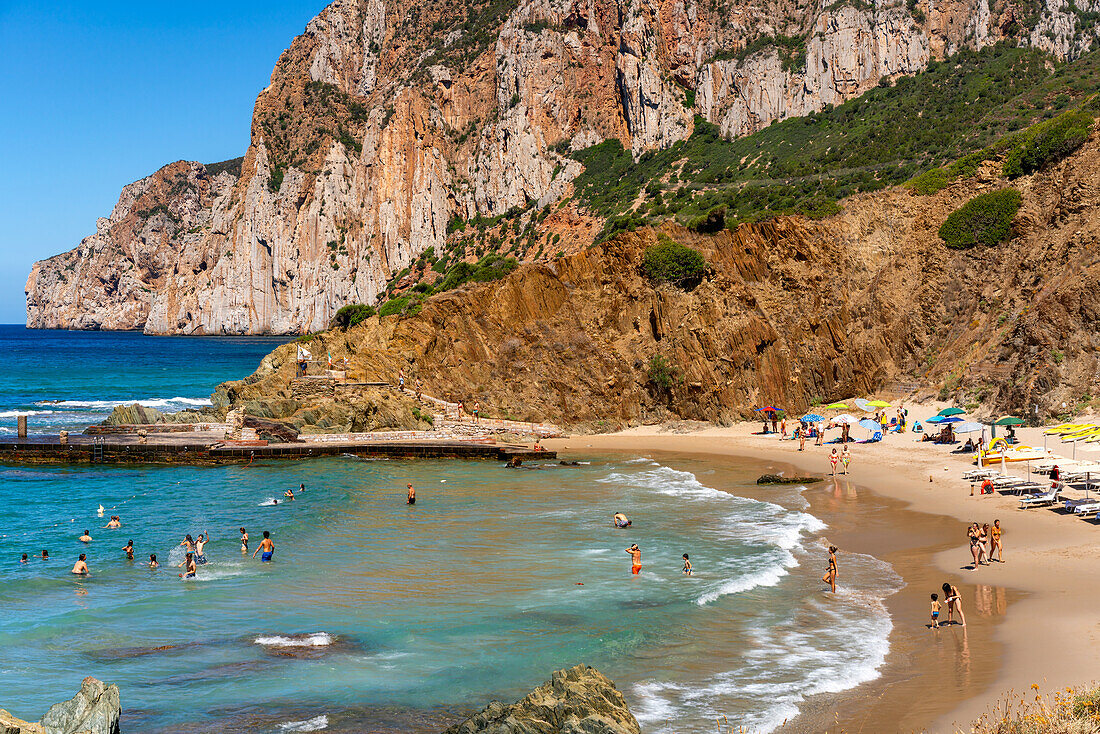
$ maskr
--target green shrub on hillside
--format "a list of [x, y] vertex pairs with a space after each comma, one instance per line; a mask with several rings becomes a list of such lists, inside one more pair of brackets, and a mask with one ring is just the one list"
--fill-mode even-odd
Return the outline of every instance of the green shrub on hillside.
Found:
[[515, 257], [508, 257], [498, 254], [488, 254], [472, 265], [464, 261], [459, 262], [451, 268], [445, 277], [431, 292], [436, 293], [453, 289], [467, 282], [487, 282], [499, 279], [513, 271], [519, 265]]
[[909, 181], [907, 185], [919, 195], [928, 195], [936, 193], [946, 187], [953, 181], [954, 177], [946, 168], [940, 167], [936, 167], [924, 172]]
[[363, 304], [353, 304], [342, 307], [338, 310], [332, 321], [332, 326], [346, 329], [354, 326], [376, 314], [376, 309], [371, 306]]
[[715, 233], [720, 231], [725, 228], [725, 218], [727, 207], [723, 205], [712, 208], [704, 215], [700, 215], [691, 221], [688, 226], [695, 231], [702, 233]]
[[697, 251], [675, 242], [663, 234], [657, 243], [647, 248], [643, 256], [642, 271], [649, 280], [655, 283], [670, 283], [682, 288], [690, 290], [699, 284], [709, 271], [706, 261]]
[[967, 248], [976, 244], [995, 245], [1008, 239], [1011, 232], [1011, 224], [1021, 204], [1021, 195], [1017, 190], [1009, 188], [977, 195], [949, 216], [939, 230], [939, 235], [948, 247], [959, 249]]
[[651, 357], [647, 366], [647, 378], [649, 383], [656, 387], [659, 392], [669, 393], [673, 387], [682, 381], [679, 370], [674, 366], [662, 355], [657, 354]]
[[1020, 135], [1006, 156], [1003, 166], [1003, 171], [1006, 176], [1013, 178], [1036, 171], [1047, 163], [1057, 160], [1074, 151], [1082, 145], [1088, 137], [1093, 121], [1092, 115], [1086, 112], [1070, 111], [1046, 122], [1036, 125]]

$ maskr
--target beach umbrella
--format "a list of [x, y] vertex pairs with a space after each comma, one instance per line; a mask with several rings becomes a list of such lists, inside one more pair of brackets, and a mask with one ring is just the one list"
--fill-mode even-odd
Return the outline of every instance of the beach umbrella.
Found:
[[867, 412], [873, 412], [873, 409], [870, 405], [866, 399], [858, 398], [853, 401], [856, 408], [862, 411]]
[[951, 407], [941, 410], [937, 415], [944, 416], [953, 416], [960, 415], [965, 413], [965, 411], [959, 408], [955, 407]]
[[767, 406], [763, 407], [754, 409], [759, 412], [769, 412], [767, 411], [776, 412], [783, 412], [783, 409], [778, 408], [773, 406]]
[[857, 424], [872, 432], [881, 431], [882, 429], [881, 425], [876, 421], [872, 419], [863, 419]]
[[938, 420], [937, 422], [942, 424], [945, 423], [958, 423], [963, 421], [963, 419], [957, 416], [937, 416]]
[[866, 404], [873, 407], [882, 408], [888, 408], [892, 406], [888, 402], [880, 400], [876, 400], [874, 401], [870, 401]]
[[933, 424], [937, 425], [942, 423], [947, 422], [946, 417], [937, 415], [929, 418], [925, 421], [926, 423]]
[[954, 427], [954, 432], [962, 434], [976, 432], [983, 430], [984, 426], [980, 423], [976, 422], [963, 422]]
[[801, 422], [808, 423], [815, 423], [820, 422], [824, 420], [823, 416], [813, 413], [804, 415], [801, 419]]
[[858, 423], [858, 419], [848, 414], [841, 414], [831, 419], [832, 423], [853, 425]]
[[1025, 421], [1016, 417], [1005, 415], [994, 422], [994, 425], [1009, 426], [1024, 425]]
[[844, 410], [848, 409], [850, 407], [848, 405], [842, 402], [837, 402], [824, 406], [824, 409], [829, 410], [833, 410], [837, 409]]

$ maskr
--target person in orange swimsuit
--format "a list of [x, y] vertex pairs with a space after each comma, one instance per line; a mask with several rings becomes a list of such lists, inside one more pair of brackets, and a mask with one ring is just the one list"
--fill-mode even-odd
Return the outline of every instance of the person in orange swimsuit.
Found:
[[636, 574], [640, 573], [641, 567], [641, 552], [637, 545], [638, 544], [633, 544], [625, 551], [632, 556], [632, 573]]
[[[991, 545], [989, 555], [991, 561], [996, 560], [1003, 563], [1003, 553], [1002, 538], [1003, 530], [999, 523], [999, 519], [996, 519], [989, 531]], [[995, 559], [992, 558], [994, 552], [996, 552], [998, 557]]]

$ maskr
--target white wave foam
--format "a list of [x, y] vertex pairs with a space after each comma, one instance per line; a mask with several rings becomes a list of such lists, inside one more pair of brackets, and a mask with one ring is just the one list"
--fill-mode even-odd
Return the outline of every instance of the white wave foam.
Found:
[[273, 506], [277, 504], [275, 497], [269, 497], [259, 503], [258, 502], [258, 506]]
[[55, 406], [65, 408], [76, 408], [108, 410], [120, 405], [129, 405], [137, 403], [145, 407], [181, 409], [187, 407], [198, 407], [211, 405], [209, 399], [201, 398], [190, 398], [178, 396], [170, 398], [163, 398], [157, 397], [126, 399], [102, 400], [50, 400], [38, 401], [34, 405], [43, 406]]
[[320, 715], [309, 719], [301, 721], [289, 722], [280, 725], [279, 731], [284, 732], [311, 732], [323, 730], [328, 727], [328, 720], [327, 715]]
[[256, 637], [254, 644], [276, 647], [318, 647], [331, 645], [336, 638], [324, 632], [319, 632], [304, 635], [284, 636], [277, 635]]
[[30, 410], [8, 410], [4, 411], [0, 411], [0, 418], [11, 418], [23, 415], [29, 416], [48, 415], [54, 413], [54, 411]]

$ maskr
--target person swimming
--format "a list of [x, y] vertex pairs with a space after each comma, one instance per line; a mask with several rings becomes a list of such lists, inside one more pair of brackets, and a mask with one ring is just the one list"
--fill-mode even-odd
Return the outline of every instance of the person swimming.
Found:
[[131, 538], [126, 545], [121, 549], [126, 553], [128, 560], [134, 560], [134, 553], [133, 542]]
[[78, 560], [70, 573], [78, 575], [90, 575], [89, 569], [86, 563], [86, 554], [81, 553]]
[[623, 528], [630, 527], [633, 523], [622, 513], [617, 513], [613, 516], [613, 520], [615, 527], [619, 528]]
[[150, 554], [149, 567], [152, 568], [159, 568], [159, 563], [157, 559], [155, 552], [154, 554]]
[[633, 544], [625, 551], [632, 556], [632, 574], [639, 574], [641, 569], [641, 552], [637, 544]]
[[209, 535], [207, 530], [206, 535], [200, 534], [195, 544], [195, 559], [198, 565], [205, 565], [207, 561], [204, 551], [204, 547], [209, 541]]
[[284, 497], [288, 498], [288, 499], [292, 500], [296, 497], [295, 496], [292, 489], [288, 488], [284, 493]]
[[85, 529], [82, 536], [78, 539], [82, 542], [87, 543], [92, 542], [92, 539], [87, 529]]
[[304, 493], [306, 490], [304, 483], [300, 483], [299, 493]]
[[416, 501], [415, 489], [410, 482], [407, 486], [407, 505], [415, 505]]
[[24, 564], [28, 563], [28, 554], [23, 552], [20, 563]]
[[41, 555], [41, 559], [45, 560], [49, 560], [49, 555], [48, 550], [44, 549], [43, 548]]
[[186, 555], [185, 560], [177, 566], [185, 569], [184, 573], [179, 574], [180, 578], [193, 578], [196, 576], [197, 570], [193, 553], [189, 552]]
[[265, 530], [263, 533], [263, 539], [259, 546], [253, 554], [251, 558], [255, 558], [257, 553], [261, 553], [261, 561], [266, 562], [272, 561], [273, 553], [275, 548], [273, 542], [270, 538], [270, 532]]
[[685, 553], [682, 557], [683, 561], [683, 566], [682, 570], [683, 574], [691, 576], [693, 573], [693, 568], [689, 559], [689, 555]]
[[242, 553], [247, 553], [248, 543], [249, 537], [247, 532], [245, 528], [241, 526], [240, 530], [241, 538], [241, 549]]
[[121, 526], [120, 516], [111, 516], [111, 517], [107, 525], [104, 526], [105, 529], [119, 529]]

